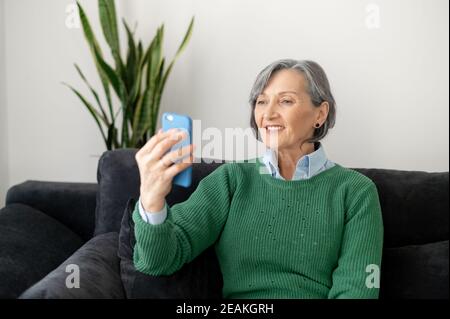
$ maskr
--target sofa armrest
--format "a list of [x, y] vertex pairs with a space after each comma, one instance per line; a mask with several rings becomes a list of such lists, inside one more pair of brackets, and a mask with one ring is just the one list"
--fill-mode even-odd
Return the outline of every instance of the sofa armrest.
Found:
[[17, 203], [25, 204], [45, 213], [68, 227], [86, 241], [92, 237], [95, 226], [95, 219], [96, 197], [98, 187], [96, 183], [78, 183], [56, 182], [32, 181], [27, 181], [20, 184], [12, 186], [8, 191], [6, 197], [6, 205]]
[[62, 264], [37, 283], [28, 289], [19, 296], [19, 299], [121, 299], [125, 298], [125, 294], [120, 275], [120, 261], [117, 255], [118, 243], [118, 234], [114, 232], [99, 235], [91, 239]]

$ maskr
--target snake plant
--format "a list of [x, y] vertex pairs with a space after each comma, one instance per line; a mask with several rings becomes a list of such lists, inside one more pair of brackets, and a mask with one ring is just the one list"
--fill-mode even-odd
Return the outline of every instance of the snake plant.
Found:
[[[165, 58], [163, 54], [164, 24], [157, 28], [156, 34], [146, 49], [140, 40], [136, 43], [133, 32], [125, 20], [122, 21], [127, 35], [127, 53], [125, 59], [122, 58], [115, 4], [114, 0], [98, 0], [99, 13], [102, 31], [110, 50], [115, 66], [110, 65], [104, 58], [102, 51], [83, 7], [77, 2], [81, 25], [99, 76], [104, 94], [103, 100], [94, 88], [86, 78], [79, 66], [75, 64], [76, 70], [89, 89], [96, 104], [92, 103], [76, 89], [72, 86], [65, 83], [77, 96], [95, 120], [108, 150], [120, 148], [140, 148], [155, 133], [161, 98], [166, 82], [175, 62], [187, 45], [191, 37], [194, 23], [194, 16], [192, 18], [187, 31], [175, 55], [167, 67]], [[113, 106], [112, 93], [118, 97], [120, 106], [116, 112]], [[121, 127], [117, 127], [118, 115], [122, 116]]]

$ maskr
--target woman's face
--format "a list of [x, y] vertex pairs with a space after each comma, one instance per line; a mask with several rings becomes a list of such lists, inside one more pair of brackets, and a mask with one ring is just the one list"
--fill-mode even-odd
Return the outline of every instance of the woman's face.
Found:
[[[302, 74], [295, 70], [291, 69], [282, 69], [273, 74], [265, 89], [260, 96], [257, 97], [254, 113], [255, 121], [258, 127], [263, 141], [266, 146], [273, 149], [298, 148], [302, 142], [313, 135], [315, 123], [321, 123], [325, 122], [328, 111], [328, 105], [325, 101], [320, 108], [314, 107], [306, 90], [307, 84]], [[276, 126], [271, 128], [270, 125]]]

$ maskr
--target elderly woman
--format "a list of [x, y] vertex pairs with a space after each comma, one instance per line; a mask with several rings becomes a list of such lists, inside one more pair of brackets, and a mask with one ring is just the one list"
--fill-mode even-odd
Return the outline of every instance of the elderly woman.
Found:
[[137, 270], [152, 275], [170, 275], [192, 260], [208, 247], [214, 245], [223, 276], [223, 298], [379, 298], [379, 272], [381, 260], [383, 237], [382, 215], [376, 186], [369, 178], [355, 171], [328, 160], [320, 141], [335, 124], [335, 103], [325, 72], [317, 63], [310, 61], [298, 61], [287, 59], [271, 63], [258, 75], [250, 94], [251, 124], [257, 135], [267, 147], [265, 155], [253, 161], [233, 162], [224, 163], [201, 181], [188, 200], [169, 207], [164, 199], [171, 189], [172, 178], [192, 163], [194, 146], [190, 145], [183, 151], [190, 153], [187, 161], [174, 163], [181, 158], [177, 151], [168, 152], [185, 134], [176, 131], [158, 132], [136, 155], [141, 177], [140, 198], [133, 213], [136, 241], [134, 253], [134, 263]]

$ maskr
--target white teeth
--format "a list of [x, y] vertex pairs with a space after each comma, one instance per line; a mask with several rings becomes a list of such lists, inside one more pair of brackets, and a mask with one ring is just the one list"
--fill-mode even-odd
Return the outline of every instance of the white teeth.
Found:
[[267, 126], [266, 129], [270, 131], [276, 130], [280, 130], [284, 128], [281, 126]]

